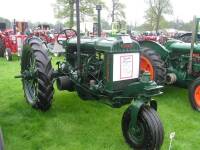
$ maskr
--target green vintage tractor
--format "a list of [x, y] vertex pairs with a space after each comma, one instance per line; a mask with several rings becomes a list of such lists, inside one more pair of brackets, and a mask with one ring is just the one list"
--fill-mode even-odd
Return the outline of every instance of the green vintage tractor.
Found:
[[[162, 83], [178, 85], [179, 86], [188, 88], [188, 92], [189, 98], [191, 105], [195, 110], [200, 111], [200, 44], [197, 39], [197, 33], [198, 35], [200, 24], [199, 26], [200, 18], [195, 17], [194, 20], [193, 30], [192, 37], [192, 42], [190, 43], [185, 43], [181, 41], [177, 40], [171, 40], [167, 41], [164, 45], [161, 45], [155, 42], [151, 41], [144, 41], [140, 42], [141, 48], [142, 46], [142, 51], [151, 51], [157, 55], [158, 60], [154, 61], [150, 53], [148, 57], [144, 55], [141, 56], [145, 59], [140, 62], [146, 64], [146, 68], [142, 66], [141, 65], [142, 70], [151, 72], [151, 79], [158, 80], [158, 82]], [[163, 72], [163, 78], [160, 77], [158, 73], [162, 68]], [[163, 66], [159, 66], [155, 63], [158, 62]], [[157, 68], [159, 67], [160, 69]]]
[[33, 108], [46, 111], [51, 107], [54, 91], [53, 83], [56, 81], [59, 90], [66, 90], [70, 92], [76, 91], [79, 96], [82, 100], [96, 100], [104, 103], [114, 108], [118, 108], [126, 104], [130, 104], [124, 113], [121, 121], [123, 135], [126, 141], [132, 148], [149, 150], [160, 149], [164, 138], [164, 133], [162, 124], [156, 111], [157, 109], [157, 103], [151, 97], [161, 94], [162, 86], [158, 86], [154, 81], [150, 80], [150, 75], [147, 71], [140, 75], [139, 63], [140, 65], [140, 47], [138, 43], [131, 40], [129, 36], [122, 36], [106, 38], [96, 37], [80, 37], [79, 11], [77, 11], [77, 33], [75, 30], [69, 29], [64, 30], [60, 35], [64, 33], [67, 38], [68, 32], [74, 32], [75, 37], [68, 39], [63, 42], [59, 42], [65, 49], [65, 62], [57, 62], [58, 68], [54, 70], [47, 52], [44, 47], [43, 43], [36, 37], [28, 38], [24, 47], [21, 59], [21, 75], [16, 77], [22, 78], [22, 81], [25, 97], [27, 101]]

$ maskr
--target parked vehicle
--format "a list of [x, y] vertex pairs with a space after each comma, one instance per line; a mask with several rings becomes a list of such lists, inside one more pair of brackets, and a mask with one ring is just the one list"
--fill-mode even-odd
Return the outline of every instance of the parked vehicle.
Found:
[[[48, 56], [47, 52], [43, 49], [42, 44], [37, 37], [28, 38], [22, 52], [21, 63], [21, 75], [16, 77], [21, 77], [25, 96], [28, 103], [34, 108], [46, 111], [51, 107], [54, 91], [53, 83], [56, 79], [58, 89], [61, 90], [76, 91], [79, 96], [82, 100], [95, 100], [103, 102], [115, 108], [118, 108], [126, 104], [131, 103], [125, 112], [122, 118], [122, 132], [127, 143], [134, 149], [160, 149], [164, 138], [164, 133], [162, 124], [156, 111], [157, 109], [157, 103], [151, 97], [161, 94], [161, 90], [162, 86], [158, 86], [154, 81], [150, 80], [150, 74], [147, 72], [140, 74], [139, 64], [140, 66], [140, 47], [138, 43], [130, 39], [130, 36], [123, 35], [123, 36], [103, 38], [99, 37], [94, 38], [88, 37], [80, 39], [79, 9], [76, 10], [77, 18], [77, 24], [78, 34], [75, 30], [69, 29], [64, 30], [65, 36], [69, 32], [73, 32], [77, 37], [67, 39], [62, 44], [66, 51], [65, 54], [65, 61], [61, 62], [57, 62], [58, 68], [55, 72], [52, 67], [51, 60]], [[79, 0], [75, 1], [79, 4]]]
[[147, 51], [149, 52], [149, 55], [142, 55], [145, 59], [141, 62], [147, 65], [141, 66], [142, 70], [151, 72], [151, 79], [152, 79], [160, 83], [164, 83], [168, 84], [177, 85], [183, 87], [188, 88], [188, 94], [189, 100], [193, 109], [200, 111], [200, 77], [199, 79], [200, 73], [200, 45], [198, 41], [198, 33], [200, 29], [199, 26], [200, 18], [194, 18], [194, 23], [191, 43], [186, 43], [182, 41], [178, 40], [171, 40], [167, 41], [164, 45], [159, 45], [161, 44], [151, 41], [147, 41], [139, 42], [142, 48], [142, 52]]
[[19, 56], [21, 56], [21, 52], [23, 48], [23, 44], [25, 40], [27, 37], [26, 33], [25, 35], [25, 31], [27, 28], [27, 22], [14, 22], [14, 26], [13, 29], [7, 29], [0, 33], [0, 57], [5, 57], [8, 61], [12, 61], [12, 55], [15, 54]]

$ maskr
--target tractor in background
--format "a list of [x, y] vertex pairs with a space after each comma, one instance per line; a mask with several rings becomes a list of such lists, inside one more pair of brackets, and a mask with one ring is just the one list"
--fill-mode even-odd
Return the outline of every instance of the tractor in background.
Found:
[[186, 43], [182, 41], [173, 39], [168, 41], [163, 45], [159, 45], [161, 44], [151, 41], [143, 41], [139, 43], [142, 48], [142, 52], [149, 51], [149, 55], [141, 55], [144, 59], [140, 62], [145, 65], [141, 66], [142, 71], [149, 71], [151, 74], [151, 79], [158, 81], [160, 83], [165, 83], [171, 85], [177, 85], [183, 87], [188, 88], [188, 94], [189, 100], [193, 109], [200, 111], [200, 44], [198, 38], [198, 33], [200, 29], [200, 18], [194, 17], [194, 22], [192, 34], [192, 38], [191, 43]]
[[9, 61], [13, 60], [12, 59], [12, 55], [14, 54], [18, 54], [16, 55], [21, 56], [21, 52], [23, 48], [23, 44], [27, 36], [25, 33], [28, 27], [28, 23], [26, 22], [15, 22], [15, 19], [14, 22], [13, 29], [5, 29], [2, 33], [1, 31], [0, 38], [0, 57], [4, 57]]
[[21, 75], [15, 77], [22, 78], [23, 89], [26, 100], [33, 108], [46, 111], [51, 107], [54, 91], [53, 83], [56, 81], [58, 89], [62, 91], [66, 90], [70, 92], [76, 91], [79, 97], [83, 100], [96, 100], [104, 103], [114, 108], [119, 108], [126, 104], [130, 104], [122, 118], [122, 132], [127, 143], [134, 149], [146, 149], [151, 150], [156, 149], [160, 149], [164, 138], [164, 133], [162, 124], [156, 111], [157, 109], [157, 105], [156, 101], [152, 100], [152, 96], [160, 95], [161, 93], [162, 86], [157, 85], [152, 79], [151, 81], [149, 72], [140, 73], [139, 65], [140, 63], [140, 45], [135, 41], [131, 40], [130, 36], [125, 35], [114, 37], [103, 38], [99, 37], [84, 37], [80, 38], [80, 33], [79, 0], [76, 0], [77, 30], [69, 29], [64, 30], [61, 34], [68, 35], [68, 32], [74, 32], [74, 36], [61, 43], [65, 49], [65, 60], [62, 62], [57, 62], [57, 71], [52, 68], [51, 60], [38, 37], [31, 37], [26, 40], [21, 59]]
[[[144, 48], [140, 49], [141, 56], [140, 59], [140, 69], [141, 73], [147, 71], [151, 74], [150, 79], [156, 81], [157, 84], [162, 85], [165, 80], [166, 69], [165, 69], [163, 61], [161, 59], [156, 52], [152, 49], [147, 48], [143, 47]], [[112, 35], [109, 35], [116, 37], [123, 34], [124, 35], [129, 35], [127, 34], [126, 33], [126, 28], [125, 24], [120, 24], [120, 22], [113, 22], [112, 25]], [[131, 36], [131, 39], [140, 43], [144, 43], [141, 41], [149, 41], [151, 42], [152, 40], [148, 38], [145, 39], [147, 40], [144, 40], [143, 35], [138, 35], [135, 37]], [[156, 69], [156, 71], [153, 70]]]
[[33, 35], [40, 37], [45, 43], [46, 41], [46, 44], [53, 44], [55, 41], [55, 37], [53, 33], [51, 32], [50, 27], [48, 24], [39, 24], [41, 25], [37, 25], [39, 26], [33, 30]]

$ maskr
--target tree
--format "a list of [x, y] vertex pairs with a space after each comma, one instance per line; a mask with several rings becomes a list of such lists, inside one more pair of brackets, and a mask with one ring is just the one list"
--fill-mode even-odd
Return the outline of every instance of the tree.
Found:
[[[54, 9], [55, 17], [58, 18], [63, 19], [67, 19], [68, 21], [67, 23], [70, 28], [72, 28], [74, 26], [75, 10], [75, 0], [57, 0], [56, 3], [55, 5], [54, 3]], [[94, 14], [94, 9], [95, 11], [96, 4], [102, 4], [104, 3], [100, 0], [81, 0], [80, 3], [80, 9], [81, 15], [88, 16]]]
[[147, 0], [147, 2], [149, 6], [149, 7], [146, 12], [146, 18], [148, 21], [152, 21], [151, 23], [155, 28], [155, 29], [157, 33], [160, 27], [160, 24], [161, 20], [165, 17], [162, 15], [167, 14], [172, 14], [173, 11], [172, 6], [170, 2], [170, 0]]
[[125, 18], [125, 14], [124, 9], [125, 9], [125, 5], [119, 2], [119, 0], [112, 0], [112, 13], [111, 11], [112, 22], [115, 22], [117, 20], [122, 20], [120, 19]]
[[102, 18], [101, 23], [102, 30], [110, 30], [111, 29], [111, 25], [105, 20], [103, 19]]

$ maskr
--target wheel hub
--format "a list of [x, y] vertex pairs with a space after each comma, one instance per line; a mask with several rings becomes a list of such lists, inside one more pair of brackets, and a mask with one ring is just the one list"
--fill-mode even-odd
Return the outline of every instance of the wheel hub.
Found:
[[137, 124], [135, 127], [131, 126], [130, 128], [129, 126], [129, 132], [128, 130], [129, 134], [130, 139], [132, 139], [138, 143], [142, 143], [144, 140], [144, 129], [142, 125], [141, 124]]
[[141, 60], [140, 65], [142, 71], [145, 72], [146, 71], [150, 73], [150, 77], [152, 81], [154, 78], [154, 69], [151, 62], [149, 61], [150, 60], [145, 57], [145, 56], [141, 56]]
[[25, 91], [27, 98], [28, 101], [33, 104], [37, 101], [37, 96], [38, 82], [37, 77], [36, 62], [34, 56], [31, 55], [30, 58], [29, 64], [27, 66], [26, 70], [22, 73], [23, 75], [22, 74], [24, 81]]

